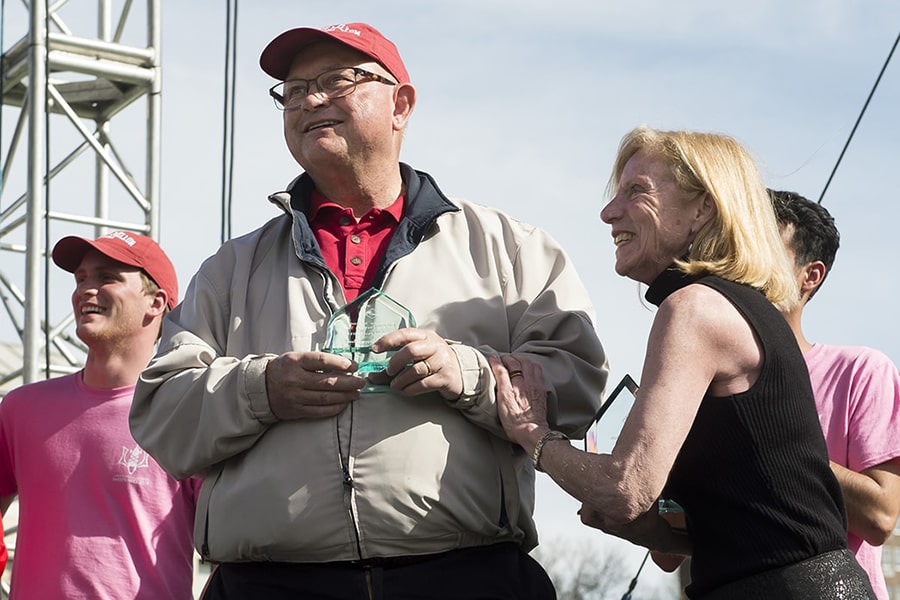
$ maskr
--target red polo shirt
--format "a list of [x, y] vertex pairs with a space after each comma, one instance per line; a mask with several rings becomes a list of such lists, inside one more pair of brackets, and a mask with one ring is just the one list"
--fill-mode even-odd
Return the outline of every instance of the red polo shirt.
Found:
[[376, 270], [380, 264], [389, 242], [401, 219], [405, 197], [401, 195], [393, 204], [384, 209], [374, 208], [357, 220], [352, 210], [329, 200], [317, 192], [312, 191], [309, 221], [326, 264], [342, 284], [346, 301], [350, 302], [372, 286]]

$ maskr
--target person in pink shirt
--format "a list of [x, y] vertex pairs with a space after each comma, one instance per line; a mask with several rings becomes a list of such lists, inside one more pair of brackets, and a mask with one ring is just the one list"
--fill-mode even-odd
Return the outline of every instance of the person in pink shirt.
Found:
[[[0, 575], [2, 575], [5, 570], [8, 558], [8, 553], [7, 548], [5, 542], [5, 537], [0, 537]], [[0, 519], [0, 531], [5, 531], [4, 527], [3, 529], [2, 519]]]
[[881, 564], [881, 546], [890, 536], [900, 513], [900, 379], [896, 365], [880, 351], [865, 347], [825, 345], [808, 341], [801, 328], [803, 310], [824, 281], [833, 264], [839, 245], [839, 234], [832, 217], [824, 207], [792, 192], [770, 191], [785, 244], [794, 261], [802, 298], [800, 306], [784, 314], [793, 331], [806, 361], [832, 468], [841, 486], [848, 514], [848, 546], [868, 575], [879, 600], [887, 600], [888, 596]]
[[21, 386], [7, 394], [0, 403], [0, 501], [3, 512], [18, 495], [19, 521], [11, 584], [11, 599], [55, 598], [105, 600], [186, 600], [192, 597], [193, 569], [192, 531], [197, 480], [175, 481], [135, 442], [129, 430], [128, 417], [138, 376], [154, 353], [164, 314], [177, 304], [178, 287], [175, 271], [166, 254], [152, 239], [132, 232], [116, 231], [94, 240], [71, 236], [59, 240], [52, 252], [54, 263], [75, 275], [75, 289], [71, 297], [77, 337], [89, 348], [83, 369], [73, 374]]

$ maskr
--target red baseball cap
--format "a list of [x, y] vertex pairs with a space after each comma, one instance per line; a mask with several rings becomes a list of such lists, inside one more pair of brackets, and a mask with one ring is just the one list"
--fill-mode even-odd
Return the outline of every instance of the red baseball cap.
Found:
[[73, 236], [68, 236], [61, 239], [56, 243], [52, 251], [52, 258], [57, 265], [68, 272], [75, 273], [85, 254], [92, 249], [114, 260], [143, 270], [159, 287], [168, 293], [168, 305], [170, 309], [175, 307], [178, 301], [178, 288], [176, 272], [170, 260], [158, 244], [150, 238], [140, 234], [124, 231], [113, 231], [94, 240]]
[[285, 80], [296, 55], [304, 48], [316, 42], [328, 40], [338, 41], [363, 53], [375, 60], [397, 79], [398, 83], [408, 83], [410, 79], [396, 46], [373, 27], [365, 23], [334, 24], [323, 28], [297, 28], [286, 31], [275, 38], [266, 46], [260, 57], [260, 65], [263, 71], [276, 79]]

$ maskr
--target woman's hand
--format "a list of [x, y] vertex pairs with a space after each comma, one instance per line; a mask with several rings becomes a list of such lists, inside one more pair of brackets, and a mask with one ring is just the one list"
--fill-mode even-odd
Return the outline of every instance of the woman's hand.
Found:
[[527, 450], [531, 450], [542, 434], [548, 431], [546, 392], [541, 367], [536, 363], [524, 357], [512, 354], [499, 357], [488, 357], [497, 384], [497, 410], [502, 425], [508, 437]]
[[578, 513], [583, 524], [655, 551], [654, 561], [663, 569], [670, 567], [674, 570], [684, 558], [692, 553], [692, 544], [686, 531], [672, 528], [668, 520], [659, 514], [657, 502], [646, 512], [627, 523], [620, 523], [608, 518], [607, 514], [584, 502]]

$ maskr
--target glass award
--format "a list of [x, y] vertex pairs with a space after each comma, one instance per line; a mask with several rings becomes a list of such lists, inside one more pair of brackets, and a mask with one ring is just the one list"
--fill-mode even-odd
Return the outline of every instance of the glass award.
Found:
[[[586, 433], [585, 440], [585, 450], [594, 453], [611, 454], [620, 432], [632, 409], [639, 386], [630, 375], [626, 374], [609, 395], [595, 415], [593, 422]], [[673, 530], [677, 532], [686, 532], [686, 522], [683, 508], [676, 502], [670, 499], [658, 498], [658, 511], [661, 517], [668, 521]], [[614, 401], [621, 395], [626, 390], [625, 399], [613, 405]]]
[[[638, 385], [630, 375], [627, 373], [607, 397], [595, 415], [594, 419], [585, 436], [585, 451], [596, 453], [611, 454], [623, 426], [630, 413], [635, 400], [635, 395], [638, 389]], [[624, 398], [616, 402], [619, 397]], [[622, 395], [623, 391], [628, 392]]]
[[[388, 362], [396, 350], [390, 350], [379, 353], [373, 352], [371, 345], [385, 334], [398, 329], [416, 326], [412, 312], [377, 288], [371, 288], [336, 311], [327, 322], [325, 351], [347, 357], [358, 364], [358, 374], [366, 378], [368, 382], [361, 392], [381, 392], [390, 390], [389, 382], [376, 376], [387, 368]], [[375, 375], [376, 382], [369, 375]]]

